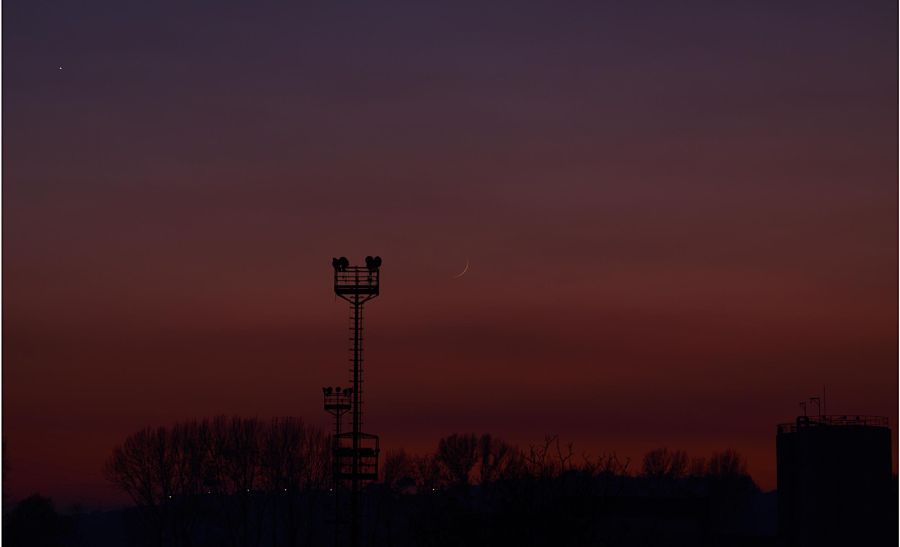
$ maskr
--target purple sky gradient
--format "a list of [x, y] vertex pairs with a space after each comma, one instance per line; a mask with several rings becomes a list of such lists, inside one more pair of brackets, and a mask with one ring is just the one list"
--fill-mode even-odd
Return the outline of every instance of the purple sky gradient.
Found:
[[[383, 296], [368, 307], [367, 429], [382, 435], [383, 446], [425, 450], [453, 431], [488, 431], [524, 446], [554, 432], [592, 454], [611, 450], [637, 461], [645, 450], [664, 445], [702, 455], [731, 446], [747, 456], [753, 476], [764, 489], [774, 488], [774, 426], [799, 412], [797, 402], [827, 387], [829, 412], [886, 415], [897, 425], [897, 6], [890, 2], [779, 2], [671, 4], [524, 3], [324, 2], [286, 8], [275, 3], [95, 2], [90, 6], [24, 0], [4, 5], [3, 50], [3, 436], [9, 467], [4, 488], [15, 499], [37, 491], [66, 502], [105, 503], [118, 499], [99, 475], [104, 458], [128, 434], [142, 427], [219, 414], [296, 415], [327, 428], [319, 387], [345, 383], [346, 307], [331, 294], [331, 256], [383, 256]], [[471, 271], [454, 281], [468, 259]]]

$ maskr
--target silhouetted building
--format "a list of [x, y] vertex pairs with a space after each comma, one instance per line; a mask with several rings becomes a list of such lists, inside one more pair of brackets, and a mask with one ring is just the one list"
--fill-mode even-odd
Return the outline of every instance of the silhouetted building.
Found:
[[797, 417], [796, 422], [778, 425], [776, 442], [777, 460], [778, 519], [779, 535], [791, 546], [866, 545], [897, 545], [897, 523], [896, 500], [892, 477], [892, 453], [891, 434], [886, 417], [821, 415]]

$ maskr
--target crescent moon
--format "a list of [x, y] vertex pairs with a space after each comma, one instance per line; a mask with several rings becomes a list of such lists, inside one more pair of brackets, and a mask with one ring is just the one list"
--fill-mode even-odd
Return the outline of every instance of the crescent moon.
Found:
[[468, 259], [466, 259], [466, 263], [465, 267], [462, 272], [461, 272], [455, 276], [454, 277], [453, 279], [457, 279], [463, 276], [468, 270], [470, 265]]

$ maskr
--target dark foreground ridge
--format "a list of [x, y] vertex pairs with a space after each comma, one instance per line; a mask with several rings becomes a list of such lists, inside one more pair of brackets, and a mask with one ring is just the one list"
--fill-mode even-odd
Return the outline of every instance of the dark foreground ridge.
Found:
[[[488, 434], [455, 434], [441, 439], [434, 453], [416, 456], [399, 449], [386, 453], [378, 482], [369, 484], [362, 493], [364, 545], [374, 546], [543, 545], [774, 545], [775, 508], [773, 495], [761, 493], [747, 473], [743, 457], [729, 449], [705, 458], [689, 458], [686, 452], [661, 448], [647, 453], [639, 465], [619, 459], [614, 453], [593, 457], [580, 456], [555, 436], [523, 450]], [[11, 540], [52, 527], [40, 522], [62, 519], [67, 522], [47, 545], [248, 546], [335, 546], [334, 499], [329, 435], [293, 417], [264, 421], [254, 418], [220, 417], [208, 420], [182, 422], [169, 428], [148, 428], [131, 435], [110, 457], [105, 469], [108, 479], [132, 498], [135, 506], [120, 511], [65, 517], [56, 517], [48, 500], [27, 502], [44, 506], [43, 512], [12, 513], [3, 532]], [[337, 537], [339, 544], [346, 544], [348, 537]]]
[[[372, 547], [504, 545], [533, 546], [764, 546], [897, 545], [897, 479], [890, 475], [890, 433], [885, 424], [857, 420], [801, 417], [796, 423], [778, 426], [779, 493], [761, 493], [746, 471], [746, 461], [729, 448], [704, 458], [665, 448], [650, 451], [636, 464], [610, 453], [594, 457], [580, 456], [555, 435], [522, 450], [489, 434], [456, 434], [441, 438], [433, 454], [414, 455], [402, 450], [387, 451], [377, 479], [362, 491], [361, 543]], [[112, 452], [104, 471], [109, 481], [131, 497], [134, 506], [116, 511], [59, 515], [50, 499], [34, 495], [4, 512], [3, 537], [10, 545], [204, 547], [344, 546], [351, 539], [334, 524], [335, 504], [342, 494], [334, 487], [331, 436], [297, 418], [260, 419], [222, 416], [137, 431]]]

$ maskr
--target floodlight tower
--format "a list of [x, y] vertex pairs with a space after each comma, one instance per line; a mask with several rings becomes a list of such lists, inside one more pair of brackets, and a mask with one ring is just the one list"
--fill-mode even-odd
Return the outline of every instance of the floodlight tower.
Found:
[[351, 372], [352, 393], [351, 412], [351, 433], [337, 433], [334, 451], [338, 479], [350, 480], [351, 488], [350, 504], [351, 508], [351, 547], [359, 547], [361, 537], [361, 487], [363, 482], [377, 479], [379, 436], [361, 432], [362, 415], [363, 329], [362, 325], [364, 304], [379, 295], [379, 277], [382, 260], [378, 257], [366, 256], [364, 266], [350, 266], [347, 257], [335, 258], [331, 262], [334, 270], [334, 293], [351, 305], [350, 347], [352, 367]]

